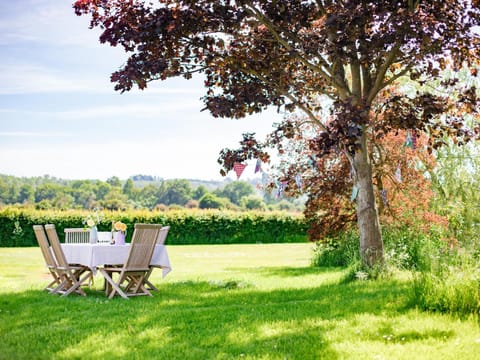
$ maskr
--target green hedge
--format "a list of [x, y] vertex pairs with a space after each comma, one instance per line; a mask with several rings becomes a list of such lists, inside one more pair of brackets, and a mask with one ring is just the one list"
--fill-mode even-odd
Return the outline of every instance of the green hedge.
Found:
[[[308, 240], [306, 235], [307, 225], [303, 216], [278, 212], [238, 212], [214, 210], [179, 210], [166, 212], [142, 211], [112, 212], [102, 211], [103, 219], [98, 227], [99, 231], [110, 231], [112, 221], [121, 221], [128, 225], [127, 236], [127, 241], [131, 241], [134, 223], [154, 223], [171, 226], [167, 240], [167, 244], [202, 244], [267, 243], [304, 242]], [[63, 211], [26, 209], [22, 208], [7, 207], [0, 210], [0, 247], [37, 246], [32, 227], [36, 224], [55, 224], [61, 241], [65, 238], [63, 228], [76, 227], [83, 227], [83, 221], [90, 213], [80, 210]]]

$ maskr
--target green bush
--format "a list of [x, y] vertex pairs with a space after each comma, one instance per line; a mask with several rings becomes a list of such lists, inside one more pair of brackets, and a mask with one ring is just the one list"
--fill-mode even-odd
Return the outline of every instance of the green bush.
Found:
[[338, 237], [327, 238], [321, 242], [317, 242], [314, 248], [313, 252], [312, 265], [319, 267], [346, 267], [353, 263], [359, 259], [359, 239], [357, 231], [342, 232]]
[[415, 276], [412, 297], [412, 302], [416, 305], [425, 310], [451, 313], [461, 316], [466, 316], [472, 314], [480, 317], [480, 266], [476, 260], [468, 253], [455, 250], [450, 250], [445, 252], [439, 253], [433, 257], [431, 270], [418, 272]]
[[[308, 226], [304, 220], [303, 216], [288, 214], [281, 212], [238, 212], [222, 210], [200, 210], [196, 209], [184, 210], [166, 211], [130, 210], [125, 212], [117, 211], [102, 211], [103, 219], [98, 227], [99, 231], [110, 231], [112, 221], [123, 221], [127, 226], [127, 241], [130, 241], [135, 223], [155, 223], [171, 226], [167, 242], [171, 244], [219, 244], [242, 243], [266, 243], [303, 242], [307, 241], [306, 231]], [[63, 228], [76, 227], [83, 227], [83, 221], [89, 212], [82, 210], [59, 211], [55, 210], [39, 210], [10, 207], [0, 209], [0, 247], [25, 246], [37, 246], [32, 227], [35, 224], [55, 223], [61, 242], [64, 238]]]
[[[442, 239], [443, 234], [440, 230], [433, 228], [429, 235], [410, 227], [384, 227], [383, 232], [384, 249], [386, 264], [387, 266], [399, 269], [420, 270], [430, 269], [431, 265], [431, 254], [438, 251], [447, 245]], [[354, 265], [360, 261], [359, 254], [359, 238], [357, 230], [353, 230], [344, 232], [335, 237], [330, 237], [321, 242], [317, 243], [314, 252], [312, 262], [314, 266], [324, 267], [333, 266], [341, 266], [345, 267]]]
[[383, 230], [383, 236], [386, 261], [388, 265], [399, 269], [416, 270], [427, 270], [431, 268], [431, 255], [438, 252], [442, 249], [446, 248], [447, 244], [444, 239], [446, 236], [443, 230], [432, 226], [428, 234], [413, 227], [388, 227]]
[[225, 199], [217, 196], [211, 193], [206, 193], [199, 201], [199, 208], [202, 209], [220, 209], [225, 207]]

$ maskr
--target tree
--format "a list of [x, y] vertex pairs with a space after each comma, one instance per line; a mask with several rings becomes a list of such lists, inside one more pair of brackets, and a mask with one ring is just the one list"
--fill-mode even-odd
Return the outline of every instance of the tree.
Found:
[[121, 181], [120, 180], [117, 176], [113, 176], [108, 179], [107, 180], [106, 182], [113, 187], [121, 187], [122, 185]]
[[[283, 1], [261, 0], [159, 0], [157, 4], [136, 0], [77, 0], [74, 5], [76, 14], [92, 14], [91, 27], [100, 27], [103, 31], [99, 41], [123, 46], [126, 52], [132, 53], [125, 65], [111, 76], [117, 90], [128, 91], [135, 85], [142, 89], [151, 81], [180, 76], [189, 79], [196, 73], [204, 73], [207, 90], [203, 100], [212, 116], [238, 118], [261, 111], [272, 105], [292, 111], [296, 109], [305, 113], [311, 123], [313, 135], [311, 140], [309, 157], [316, 159], [339, 151], [344, 153], [352, 169], [354, 188], [359, 190], [356, 197], [356, 214], [360, 236], [360, 251], [364, 264], [369, 266], [383, 262], [383, 245], [373, 183], [368, 135], [374, 128], [381, 137], [381, 129], [377, 128], [375, 111], [384, 110], [383, 130], [408, 129], [430, 133], [430, 147], [439, 146], [442, 136], [448, 134], [464, 142], [475, 135], [463, 125], [461, 112], [478, 112], [479, 104], [476, 90], [451, 78], [443, 86], [459, 89], [460, 96], [455, 98], [427, 89], [413, 95], [403, 93], [391, 97], [379, 96], [405, 76], [417, 82], [438, 78], [441, 70], [450, 67], [455, 71], [464, 66], [471, 67], [479, 62], [480, 52], [479, 34], [473, 28], [480, 23], [480, 0], [441, 1], [425, 0], [337, 0], [295, 0]], [[234, 164], [252, 158], [268, 161], [269, 157], [263, 145], [249, 134], [239, 150], [222, 150], [220, 161], [223, 173], [232, 169]], [[295, 137], [295, 132], [287, 122], [277, 129], [278, 140]], [[322, 105], [315, 101], [321, 95], [329, 97], [332, 105], [329, 117], [322, 111]]]
[[252, 195], [250, 196], [246, 196], [241, 199], [241, 206], [246, 209], [251, 210], [265, 210], [266, 206], [265, 203], [262, 198]]
[[20, 203], [30, 203], [34, 201], [34, 194], [35, 192], [33, 188], [30, 184], [26, 183], [20, 186], [18, 201]]
[[136, 191], [133, 180], [130, 177], [125, 183], [123, 187], [123, 193], [129, 197], [130, 198], [131, 198], [135, 197], [135, 193]]
[[35, 198], [35, 202], [39, 202], [43, 200], [53, 200], [56, 196], [65, 194], [65, 187], [61, 185], [52, 183], [46, 183], [41, 185], [40, 185], [36, 188], [34, 196]]
[[192, 189], [189, 181], [184, 179], [176, 179], [165, 182], [165, 186], [161, 196], [158, 200], [159, 203], [163, 203], [167, 205], [177, 204], [182, 206], [186, 204], [191, 197]]
[[194, 200], [198, 200], [202, 198], [203, 196], [209, 192], [205, 185], [200, 185], [193, 190], [193, 194], [192, 196]]
[[98, 180], [95, 183], [95, 193], [96, 197], [98, 200], [102, 200], [110, 191], [112, 187], [111, 185], [106, 182], [105, 182]]
[[252, 185], [247, 182], [243, 181], [235, 181], [229, 183], [222, 189], [216, 190], [215, 193], [217, 196], [228, 198], [233, 204], [240, 205], [242, 197], [248, 196], [254, 194], [254, 190]]
[[104, 199], [99, 202], [104, 209], [113, 210], [123, 210], [128, 208], [128, 199], [126, 195], [122, 193], [121, 188], [117, 187], [112, 187], [109, 193], [105, 195]]
[[224, 208], [229, 199], [224, 199], [217, 196], [211, 193], [206, 193], [199, 201], [199, 208], [202, 209], [219, 209]]

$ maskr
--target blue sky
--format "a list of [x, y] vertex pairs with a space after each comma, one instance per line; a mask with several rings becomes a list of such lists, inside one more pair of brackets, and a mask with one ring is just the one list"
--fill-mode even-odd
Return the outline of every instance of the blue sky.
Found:
[[[106, 179], [114, 175], [124, 179], [131, 175], [140, 174], [156, 175], [166, 179], [181, 178], [220, 180], [219, 167], [216, 161], [220, 150], [225, 147], [236, 147], [243, 132], [256, 132], [261, 138], [272, 129], [272, 123], [281, 119], [274, 109], [242, 120], [215, 119], [206, 112], [199, 112], [203, 107], [200, 97], [205, 93], [201, 79], [190, 80], [173, 79], [153, 84], [145, 91], [134, 90], [123, 94], [114, 91], [109, 79], [111, 73], [120, 67], [127, 57], [122, 49], [99, 44], [99, 31], [88, 29], [89, 17], [76, 17], [71, 6], [73, 1], [43, 0], [0, 1], [0, 174], [20, 176], [42, 176], [46, 174], [67, 179]], [[254, 163], [246, 169], [242, 178], [254, 177]], [[228, 176], [236, 178], [232, 171]]]

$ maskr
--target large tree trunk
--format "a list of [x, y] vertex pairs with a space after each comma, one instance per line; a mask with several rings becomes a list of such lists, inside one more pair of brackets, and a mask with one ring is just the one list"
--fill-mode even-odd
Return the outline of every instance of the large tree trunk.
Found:
[[361, 146], [356, 152], [353, 159], [353, 166], [355, 170], [354, 180], [355, 182], [356, 201], [357, 207], [356, 206], [357, 220], [360, 237], [360, 252], [363, 264], [369, 267], [379, 264], [383, 264], [384, 260], [382, 236], [376, 204], [372, 176], [372, 169], [368, 153], [367, 143], [365, 134], [364, 132], [361, 141]]

